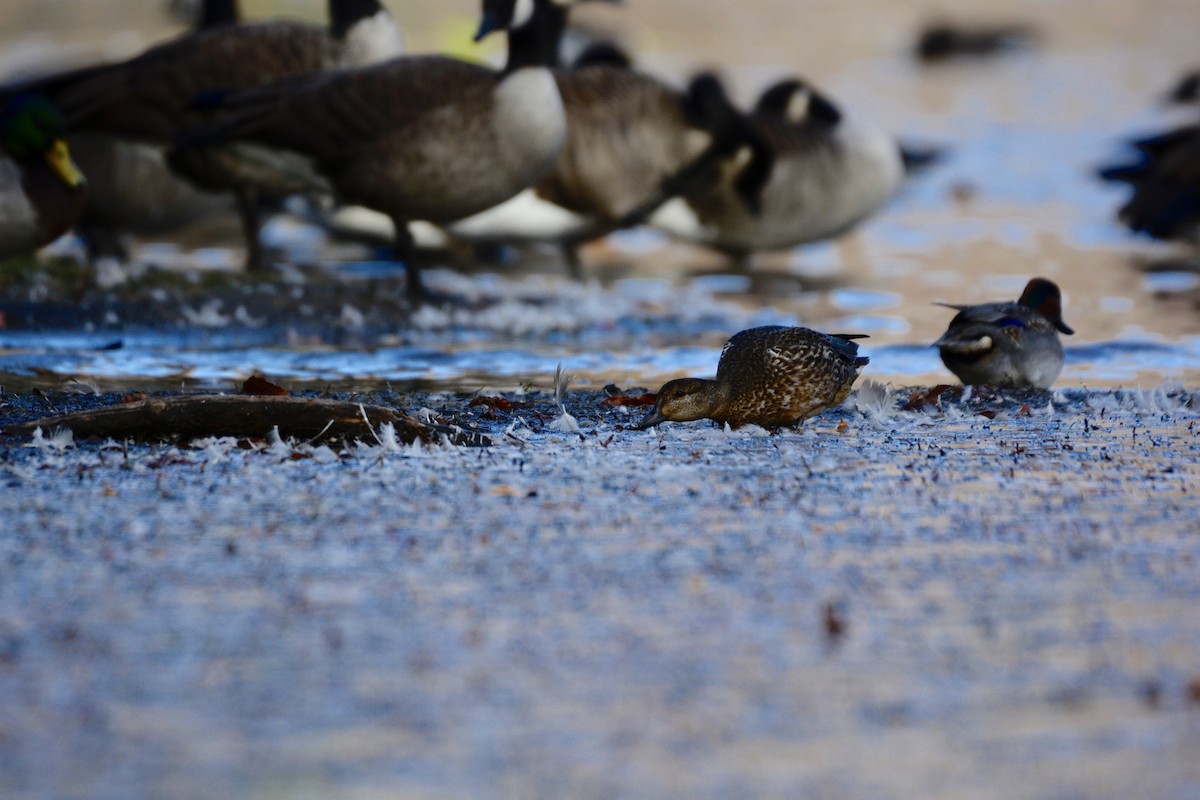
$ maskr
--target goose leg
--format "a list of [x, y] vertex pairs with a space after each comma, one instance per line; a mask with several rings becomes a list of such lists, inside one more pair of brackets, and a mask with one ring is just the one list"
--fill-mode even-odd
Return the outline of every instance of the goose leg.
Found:
[[405, 265], [407, 284], [408, 299], [413, 306], [421, 305], [426, 299], [426, 295], [421, 279], [419, 266], [416, 257], [416, 247], [406, 219], [394, 216], [395, 236], [393, 246], [393, 259], [400, 261]]
[[564, 241], [561, 245], [563, 257], [566, 264], [569, 277], [576, 282], [582, 282], [584, 278], [582, 263], [579, 252], [579, 243], [572, 241]]
[[261, 225], [261, 215], [258, 202], [257, 192], [253, 189], [240, 189], [235, 193], [244, 236], [246, 249], [246, 256], [245, 267], [248, 272], [255, 272], [263, 270], [266, 266], [264, 253], [260, 239]]

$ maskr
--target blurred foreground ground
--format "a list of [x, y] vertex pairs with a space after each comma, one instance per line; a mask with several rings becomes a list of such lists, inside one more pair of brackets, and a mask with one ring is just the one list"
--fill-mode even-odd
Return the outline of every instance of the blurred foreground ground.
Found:
[[[516, 396], [512, 413], [468, 406], [468, 397], [383, 395], [370, 398], [474, 420], [498, 438], [491, 450], [343, 448], [210, 442], [193, 447], [0, 445], [0, 707], [0, 793], [6, 798], [733, 798], [1188, 798], [1200, 793], [1200, 637], [1197, 516], [1200, 445], [1195, 395], [1176, 392], [1066, 392], [941, 401], [940, 406], [904, 412], [912, 397], [868, 384], [843, 408], [816, 417], [800, 433], [726, 432], [703, 424], [638, 433], [617, 428], [642, 412], [606, 409], [595, 392], [569, 396], [582, 434], [554, 432], [558, 411], [544, 393]], [[8, 419], [44, 414], [42, 399], [9, 395]], [[96, 400], [50, 395], [58, 408]]]

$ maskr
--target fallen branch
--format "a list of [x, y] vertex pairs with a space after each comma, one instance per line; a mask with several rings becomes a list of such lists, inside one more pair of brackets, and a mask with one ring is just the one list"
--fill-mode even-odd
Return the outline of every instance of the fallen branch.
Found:
[[453, 427], [420, 422], [402, 411], [381, 406], [324, 399], [283, 396], [209, 395], [151, 398], [100, 409], [59, 415], [10, 426], [3, 431], [7, 435], [32, 435], [35, 430], [70, 429], [79, 440], [92, 437], [142, 441], [187, 440], [210, 437], [266, 438], [276, 426], [284, 439], [310, 440], [343, 438], [378, 441], [375, 432], [382, 423], [393, 423], [398, 438], [404, 442], [437, 443], [444, 437], [456, 445], [485, 446], [492, 444], [487, 436]]

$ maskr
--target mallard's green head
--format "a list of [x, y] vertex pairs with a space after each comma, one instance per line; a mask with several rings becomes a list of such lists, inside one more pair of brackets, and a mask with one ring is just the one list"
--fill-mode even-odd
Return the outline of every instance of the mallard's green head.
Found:
[[0, 113], [0, 147], [17, 162], [33, 162], [42, 159], [66, 185], [73, 188], [82, 187], [87, 181], [72, 160], [64, 137], [66, 125], [60, 112], [45, 96], [36, 94], [18, 95]]

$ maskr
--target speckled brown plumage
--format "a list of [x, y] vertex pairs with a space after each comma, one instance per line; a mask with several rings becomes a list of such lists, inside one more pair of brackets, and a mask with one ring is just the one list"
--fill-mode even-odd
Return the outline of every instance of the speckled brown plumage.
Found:
[[869, 359], [858, 355], [858, 347], [851, 339], [864, 337], [857, 335], [832, 335], [798, 327], [767, 326], [743, 331], [730, 338], [722, 351], [715, 380], [688, 378], [669, 382], [660, 391], [656, 405], [638, 427], [647, 427], [666, 421], [688, 421], [706, 418], [736, 427], [745, 424], [773, 427], [795, 425], [826, 408], [838, 405], [848, 396], [861, 368]]

